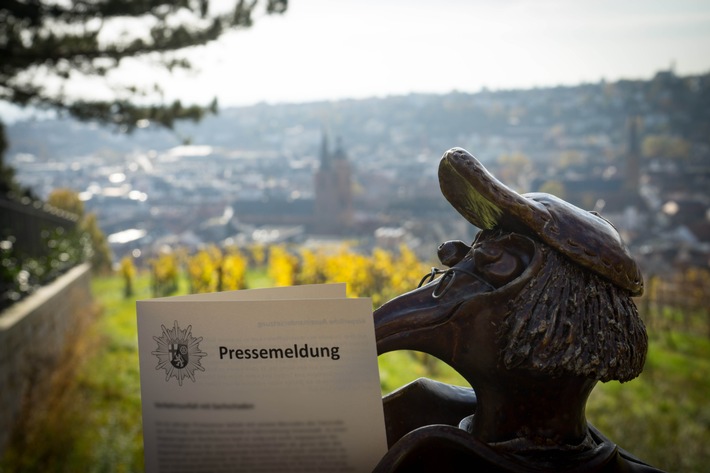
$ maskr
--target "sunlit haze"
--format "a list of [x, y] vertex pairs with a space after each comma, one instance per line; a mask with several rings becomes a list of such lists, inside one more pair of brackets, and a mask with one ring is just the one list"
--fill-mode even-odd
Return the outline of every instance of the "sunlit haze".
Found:
[[710, 2], [694, 0], [655, 1], [582, 1], [542, 0], [534, 1], [398, 0], [291, 0], [288, 12], [283, 16], [257, 18], [253, 29], [228, 35], [218, 43], [197, 52], [203, 73], [172, 80], [168, 94], [203, 103], [216, 95], [222, 105], [247, 104], [258, 102], [292, 102], [426, 92], [445, 93], [454, 90], [473, 92], [481, 89], [524, 88], [606, 80], [651, 78], [655, 72], [674, 67], [677, 74], [704, 73], [710, 69]]
[[[623, 79], [650, 79], [657, 71], [672, 69], [680, 75], [710, 72], [710, 2], [703, 0], [633, 0], [621, 2], [613, 0], [538, 0], [534, 1], [402, 0], [291, 0], [286, 15], [265, 16], [261, 4], [252, 28], [225, 34], [219, 41], [187, 52], [198, 70], [169, 72], [124, 60], [122, 69], [112, 77], [116, 84], [157, 83], [164, 89], [164, 100], [204, 104], [216, 97], [222, 107], [259, 103], [303, 102], [420, 93], [476, 92], [484, 88], [492, 90], [556, 86]], [[74, 79], [63, 88], [68, 97], [109, 98], [105, 88]], [[8, 109], [0, 104], [0, 115], [10, 120]]]

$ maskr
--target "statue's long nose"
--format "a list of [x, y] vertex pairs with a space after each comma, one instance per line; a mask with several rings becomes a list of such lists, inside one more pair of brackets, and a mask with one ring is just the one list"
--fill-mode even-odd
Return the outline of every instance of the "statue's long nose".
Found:
[[489, 292], [491, 288], [465, 274], [458, 273], [450, 276], [450, 284], [444, 286], [439, 279], [388, 301], [373, 313], [377, 345], [379, 354], [401, 349], [422, 351], [428, 353], [437, 352], [448, 342], [447, 338], [452, 329], [450, 321], [462, 304], [483, 293]]
[[423, 332], [444, 323], [451, 313], [456, 304], [449, 302], [443, 302], [432, 297], [433, 289], [430, 284], [396, 297], [375, 310], [374, 314], [375, 331], [378, 350], [378, 354], [400, 349], [423, 350], [422, 344]]

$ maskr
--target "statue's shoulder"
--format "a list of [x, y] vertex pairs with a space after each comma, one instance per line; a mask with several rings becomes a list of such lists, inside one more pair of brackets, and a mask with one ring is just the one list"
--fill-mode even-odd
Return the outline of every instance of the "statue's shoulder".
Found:
[[383, 398], [383, 405], [386, 422], [388, 443], [391, 446], [407, 433], [421, 427], [437, 424], [443, 424], [456, 426], [461, 419], [475, 412], [477, 401], [474, 391], [470, 388], [450, 385], [426, 378], [419, 378], [389, 394]]
[[484, 471], [493, 473], [515, 471], [506, 468], [499, 463], [506, 460], [490, 447], [474, 438], [467, 432], [457, 427], [439, 424], [420, 427], [406, 434], [393, 445], [378, 464], [372, 473], [393, 473], [444, 472], [453, 473], [475, 471]]
[[609, 445], [614, 447], [615, 454], [602, 471], [611, 473], [618, 472], [641, 473], [664, 473], [663, 470], [658, 469], [647, 464], [622, 448], [616, 445], [597, 429], [592, 424], [588, 424], [589, 431], [592, 437], [598, 445]]
[[615, 449], [615, 454], [612, 460], [603, 471], [612, 473], [617, 472], [642, 473], [664, 473], [664, 471], [651, 466], [645, 463], [635, 456], [620, 447], [615, 445], [595, 428], [594, 426], [589, 425], [590, 432], [597, 440], [607, 444], [614, 445]]
[[618, 449], [618, 462], [625, 467], [612, 471], [620, 471], [634, 473], [664, 473], [664, 471], [651, 466], [643, 462], [639, 459], [625, 451], [622, 449]]
[[406, 434], [396, 442], [378, 464], [372, 473], [406, 473], [429, 472], [455, 473], [473, 471], [484, 471], [492, 473], [528, 473], [544, 471], [551, 471], [575, 473], [593, 472], [600, 473], [663, 473], [662, 471], [648, 465], [619, 447], [590, 426], [590, 434], [596, 444], [593, 448], [580, 452], [562, 450], [553, 455], [548, 452], [539, 452], [531, 451], [516, 453], [503, 451], [478, 440], [466, 431], [458, 427], [440, 424], [421, 427]]

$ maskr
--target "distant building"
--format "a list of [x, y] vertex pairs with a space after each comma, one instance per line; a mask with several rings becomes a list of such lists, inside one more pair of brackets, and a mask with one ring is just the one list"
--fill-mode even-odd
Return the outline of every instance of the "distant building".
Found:
[[296, 225], [305, 227], [308, 233], [327, 235], [342, 235], [353, 228], [352, 169], [340, 139], [334, 151], [329, 150], [328, 137], [324, 133], [321, 145], [319, 169], [315, 172], [313, 180], [315, 199], [302, 198], [270, 197], [259, 200], [241, 200], [233, 203], [234, 216], [240, 223], [263, 226], [284, 225], [291, 226]]
[[328, 146], [327, 135], [324, 134], [320, 154], [320, 167], [314, 177], [315, 199], [314, 232], [325, 234], [340, 234], [352, 227], [353, 221], [352, 182], [352, 172], [350, 164], [342, 146], [342, 143], [339, 138], [335, 149], [332, 153]]

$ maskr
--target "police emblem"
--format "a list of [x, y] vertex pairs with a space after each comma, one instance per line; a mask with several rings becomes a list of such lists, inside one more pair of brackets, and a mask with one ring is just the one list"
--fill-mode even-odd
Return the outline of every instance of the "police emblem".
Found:
[[170, 361], [172, 365], [176, 368], [184, 368], [187, 364], [189, 357], [189, 353], [185, 344], [171, 343], [169, 352], [170, 350], [171, 357]]
[[158, 344], [157, 349], [151, 353], [159, 359], [155, 370], [165, 369], [167, 383], [174, 376], [180, 386], [184, 378], [189, 378], [195, 383], [195, 370], [205, 371], [199, 360], [208, 354], [200, 350], [199, 345], [203, 338], [194, 338], [191, 332], [191, 325], [184, 330], [180, 328], [176, 319], [173, 329], [168, 329], [161, 324], [163, 334], [159, 337], [152, 337]]

